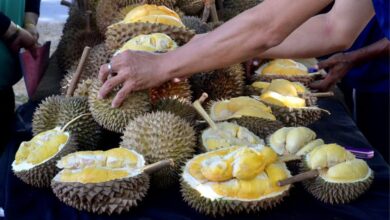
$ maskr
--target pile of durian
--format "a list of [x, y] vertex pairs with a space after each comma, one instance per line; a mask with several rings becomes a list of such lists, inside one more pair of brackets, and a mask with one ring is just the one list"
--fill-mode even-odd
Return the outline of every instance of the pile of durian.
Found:
[[[35, 111], [33, 119], [33, 139], [21, 144], [16, 154], [12, 167], [14, 174], [27, 184], [37, 187], [50, 187], [59, 200], [76, 209], [101, 214], [119, 214], [132, 211], [148, 194], [149, 188], [162, 189], [175, 186], [180, 182], [183, 199], [193, 208], [207, 215], [220, 216], [248, 212], [257, 212], [277, 206], [288, 194], [295, 176], [316, 171], [317, 176], [304, 179], [303, 183], [307, 191], [323, 202], [332, 203], [345, 203], [356, 199], [369, 188], [373, 178], [373, 172], [365, 161], [357, 159], [342, 147], [335, 144], [326, 145], [322, 139], [318, 139], [316, 133], [305, 126], [317, 120], [327, 112], [315, 106], [317, 100], [303, 84], [293, 80], [295, 76], [308, 71], [294, 61], [278, 59], [269, 63], [266, 74], [271, 73], [272, 80], [259, 80], [248, 84], [242, 64], [238, 64], [206, 73], [200, 73], [180, 82], [167, 82], [157, 88], [131, 93], [120, 107], [112, 108], [111, 103], [119, 88], [115, 88], [106, 99], [98, 99], [98, 92], [102, 84], [97, 78], [99, 67], [118, 54], [128, 50], [164, 53], [174, 50], [188, 42], [197, 33], [204, 33], [212, 30], [214, 24], [208, 24], [193, 15], [199, 15], [204, 7], [204, 1], [174, 0], [151, 0], [144, 4], [136, 0], [89, 0], [86, 5], [72, 5], [61, 43], [57, 51], [58, 65], [67, 73], [62, 82], [64, 93], [46, 98]], [[93, 47], [84, 61], [79, 61], [84, 46]], [[285, 69], [276, 67], [280, 77], [272, 72], [272, 65], [288, 66], [292, 63], [297, 66]], [[226, 9], [240, 7], [239, 1], [225, 1]], [[258, 1], [243, 1], [242, 5], [252, 5]], [[251, 94], [246, 94], [248, 86], [252, 88]]]

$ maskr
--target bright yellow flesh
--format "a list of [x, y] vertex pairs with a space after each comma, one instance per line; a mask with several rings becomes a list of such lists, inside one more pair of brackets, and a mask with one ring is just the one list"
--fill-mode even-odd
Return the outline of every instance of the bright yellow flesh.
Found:
[[202, 162], [201, 171], [201, 172], [203, 176], [207, 179], [211, 181], [217, 181], [215, 182], [225, 181], [231, 179], [233, 176], [232, 171], [233, 173], [233, 167], [231, 163], [231, 160], [224, 160], [223, 158], [219, 157], [212, 157]]
[[291, 59], [277, 59], [270, 61], [262, 70], [261, 74], [264, 75], [269, 75], [267, 74], [274, 75], [286, 75], [291, 76], [308, 75], [307, 68]]
[[283, 79], [275, 79], [274, 81], [273, 79], [269, 86], [264, 90], [266, 91], [270, 91], [278, 93], [281, 95], [286, 96], [290, 96], [297, 97], [298, 95], [298, 93], [296, 87], [295, 88], [294, 84], [287, 80]]
[[177, 45], [168, 35], [160, 33], [154, 33], [156, 34], [144, 35], [140, 35], [131, 39], [124, 44], [121, 49], [118, 50], [117, 53], [120, 53], [127, 50], [145, 51], [150, 52], [165, 52], [176, 49], [178, 47]]
[[326, 178], [333, 181], [346, 182], [351, 182], [361, 180], [367, 177], [368, 174], [370, 169], [369, 168], [366, 162], [360, 159], [356, 159], [348, 161], [341, 163], [340, 163], [328, 169], [328, 170], [325, 175]]
[[182, 23], [178, 14], [168, 8], [164, 6], [148, 5], [143, 5], [135, 8], [128, 13], [123, 21], [124, 23], [144, 22], [157, 23], [175, 26], [180, 27], [184, 27], [184, 24]]
[[245, 180], [252, 179], [264, 170], [265, 166], [267, 165], [262, 154], [252, 149], [248, 148], [243, 148], [238, 151], [234, 156], [235, 160], [234, 159], [234, 164], [232, 164], [233, 170], [233, 176], [238, 179]]
[[53, 129], [36, 135], [33, 139], [28, 142], [23, 142], [17, 152], [15, 158], [15, 164], [17, 165], [21, 163], [26, 162], [34, 165], [39, 164], [48, 159], [56, 155], [60, 151], [60, 146], [65, 144], [68, 140], [69, 136], [63, 132]]
[[306, 107], [306, 104], [305, 99], [300, 98], [298, 97], [288, 96], [284, 96], [272, 91], [267, 91], [260, 96], [260, 100], [265, 102], [271, 104], [284, 107], [295, 108], [301, 108]]
[[252, 83], [252, 85], [250, 86], [257, 88], [257, 89], [261, 89], [263, 90], [267, 88], [269, 88], [267, 87], [271, 84], [268, 82], [257, 81], [257, 82]]
[[90, 183], [94, 183], [105, 182], [117, 179], [121, 179], [126, 177], [130, 174], [125, 170], [116, 170], [101, 168], [88, 167], [83, 169], [78, 172], [73, 172], [69, 170], [65, 170], [61, 173], [60, 180], [60, 181], [65, 182], [71, 182]]
[[315, 169], [328, 168], [338, 164], [346, 161], [355, 159], [354, 155], [340, 146], [336, 144], [326, 144], [328, 145], [323, 145], [315, 148], [308, 154], [307, 155], [306, 160], [307, 158], [307, 163], [310, 169]]

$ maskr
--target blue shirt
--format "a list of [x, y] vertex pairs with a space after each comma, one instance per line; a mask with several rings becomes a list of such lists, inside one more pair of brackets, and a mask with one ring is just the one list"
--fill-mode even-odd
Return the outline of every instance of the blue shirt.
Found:
[[[373, 59], [351, 70], [342, 81], [348, 86], [362, 92], [389, 92], [389, 74], [390, 74], [388, 57], [385, 58]], [[353, 51], [370, 45], [386, 37], [389, 39], [389, 6], [389, 0], [373, 0], [374, 7], [376, 11], [376, 15], [369, 23], [352, 46], [348, 51]]]

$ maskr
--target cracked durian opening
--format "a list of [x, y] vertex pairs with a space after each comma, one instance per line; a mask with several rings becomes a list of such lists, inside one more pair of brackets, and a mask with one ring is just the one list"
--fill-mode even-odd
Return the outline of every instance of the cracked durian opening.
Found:
[[360, 159], [356, 159], [355, 156], [344, 148], [336, 144], [327, 144], [316, 148], [306, 155], [306, 163], [310, 169], [321, 169], [320, 174], [321, 178], [328, 182], [339, 183], [351, 183], [365, 180], [371, 176], [372, 171], [369, 167], [366, 162]]
[[199, 155], [194, 158], [187, 163], [183, 175], [184, 181], [197, 191], [204, 197], [211, 199], [239, 200], [250, 201], [259, 200], [273, 197], [279, 195], [289, 188], [289, 186], [280, 187], [276, 185], [278, 181], [291, 176], [284, 163], [279, 162], [276, 153], [269, 148], [264, 146], [255, 148], [241, 147], [230, 147]]
[[276, 119], [272, 112], [271, 108], [265, 105], [261, 102], [255, 99], [248, 97], [242, 97], [232, 98], [232, 99], [216, 102], [211, 106], [210, 113], [210, 117], [214, 120], [218, 121], [231, 119], [235, 118], [239, 118], [245, 116], [260, 118], [271, 120], [276, 120]]
[[70, 134], [61, 130], [60, 128], [56, 128], [51, 130], [43, 132], [37, 135], [27, 142], [22, 142], [17, 152], [16, 151], [15, 159], [12, 165], [14, 171], [21, 171], [30, 169], [36, 166], [44, 163], [54, 157], [57, 153], [61, 151], [62, 149], [67, 143], [70, 137]]
[[294, 76], [307, 76], [308, 74], [308, 70], [306, 66], [302, 64], [291, 59], [275, 59], [262, 65], [256, 72], [257, 74], [264, 75], [275, 75]]
[[233, 146], [254, 146], [264, 144], [264, 141], [258, 137], [253, 133], [246, 128], [233, 123], [223, 122], [221, 123], [217, 123], [218, 130], [216, 130], [209, 128], [204, 131], [201, 136], [202, 142], [207, 151], [209, 151], [221, 148]]
[[176, 49], [178, 46], [175, 41], [172, 40], [168, 35], [161, 33], [153, 33], [155, 34], [144, 35], [140, 35], [133, 38], [127, 41], [114, 55], [114, 56], [124, 51], [128, 50], [139, 51], [154, 52], [158, 52], [162, 53], [170, 51]]
[[124, 148], [116, 148], [105, 151], [83, 151], [70, 154], [64, 157], [59, 161], [57, 163], [57, 167], [63, 170], [53, 179], [59, 182], [68, 182], [91, 183], [97, 183], [106, 182], [114, 180], [132, 177], [141, 173], [145, 163], [143, 156], [135, 152], [135, 151]]
[[172, 10], [164, 6], [150, 5], [146, 4], [134, 8], [128, 13], [127, 14], [121, 23], [128, 23], [143, 22], [156, 23], [179, 27], [184, 27], [184, 25], [181, 20], [178, 14]]

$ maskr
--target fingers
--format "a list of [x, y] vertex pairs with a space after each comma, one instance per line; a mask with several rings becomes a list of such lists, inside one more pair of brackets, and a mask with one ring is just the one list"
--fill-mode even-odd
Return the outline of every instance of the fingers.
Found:
[[103, 64], [100, 68], [98, 76], [98, 78], [103, 84], [106, 81], [110, 73], [110, 71], [108, 67], [109, 64]]
[[133, 86], [133, 84], [131, 83], [125, 83], [124, 85], [116, 95], [112, 102], [112, 107], [116, 108], [122, 105], [122, 104], [128, 95], [132, 92]]
[[118, 76], [113, 77], [107, 80], [100, 89], [99, 91], [98, 98], [101, 99], [105, 98], [113, 89], [124, 81], [124, 77], [118, 75]]

